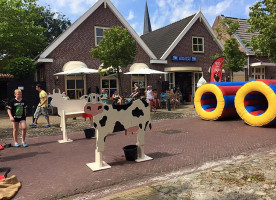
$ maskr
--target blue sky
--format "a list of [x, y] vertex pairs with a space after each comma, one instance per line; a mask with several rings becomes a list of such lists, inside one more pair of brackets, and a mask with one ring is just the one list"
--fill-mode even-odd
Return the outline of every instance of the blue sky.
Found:
[[[211, 26], [215, 19], [215, 17], [222, 14], [226, 16], [247, 19], [249, 16], [249, 7], [253, 5], [257, 0], [147, 0], [147, 1], [152, 28], [154, 30], [189, 16], [201, 10]], [[76, 20], [93, 5], [98, 0], [38, 0], [39, 5], [45, 6], [49, 5], [52, 11], [56, 11], [66, 15], [70, 19], [72, 23]], [[140, 36], [143, 31], [143, 25], [145, 4], [145, 0], [110, 0]]]

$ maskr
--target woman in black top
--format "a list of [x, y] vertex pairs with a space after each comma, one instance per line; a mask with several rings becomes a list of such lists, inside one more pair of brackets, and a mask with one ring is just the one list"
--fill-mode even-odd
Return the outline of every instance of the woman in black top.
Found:
[[135, 83], [134, 85], [134, 89], [131, 95], [129, 96], [134, 100], [141, 98], [140, 97], [140, 88], [138, 83]]
[[26, 142], [25, 143], [26, 131], [26, 118], [27, 106], [26, 102], [22, 99], [22, 94], [21, 90], [17, 89], [14, 91], [15, 99], [10, 100], [7, 106], [7, 111], [10, 118], [10, 120], [13, 124], [13, 131], [14, 147], [20, 147], [20, 145], [18, 143], [17, 139], [19, 132], [19, 124], [21, 125], [22, 133], [22, 145], [23, 147], [27, 147], [28, 146]]

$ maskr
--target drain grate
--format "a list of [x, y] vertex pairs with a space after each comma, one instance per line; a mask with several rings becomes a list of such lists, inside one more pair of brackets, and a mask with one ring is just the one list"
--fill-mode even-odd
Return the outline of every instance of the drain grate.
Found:
[[173, 134], [177, 134], [182, 132], [179, 130], [164, 130], [166, 131], [161, 131], [161, 133], [170, 135]]

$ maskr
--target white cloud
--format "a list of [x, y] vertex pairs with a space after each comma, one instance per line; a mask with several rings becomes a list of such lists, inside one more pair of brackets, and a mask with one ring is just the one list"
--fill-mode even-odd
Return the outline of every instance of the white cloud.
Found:
[[68, 12], [69, 14], [80, 15], [87, 11], [91, 6], [97, 2], [97, 0], [77, 0], [79, 1], [73, 0], [48, 0], [47, 3], [51, 5], [52, 10], [68, 10]]
[[131, 26], [136, 32], [139, 36], [142, 35], [143, 31], [143, 24], [138, 22], [134, 22], [136, 23], [132, 23], [130, 24]]
[[251, 5], [246, 5], [245, 10], [245, 15], [248, 16], [249, 16], [250, 8], [249, 7], [253, 6]]
[[128, 17], [125, 19], [130, 20], [134, 18], [134, 14], [132, 10], [130, 10], [129, 13]]
[[213, 5], [208, 7], [204, 7], [204, 13], [206, 13], [208, 15], [215, 16], [219, 15], [223, 13], [223, 11], [227, 10], [230, 6], [232, 4], [233, 0], [225, 0], [221, 2], [220, 2], [215, 5]]
[[227, 13], [223, 13], [228, 11], [229, 14], [229, 10], [231, 11], [233, 9], [237, 9], [237, 5], [236, 4], [231, 7], [233, 0], [225, 0], [220, 2], [215, 5], [208, 6], [204, 6], [202, 7], [202, 11], [208, 22], [209, 22], [210, 26], [212, 26], [214, 21], [216, 17], [217, 16], [222, 14], [226, 14]]
[[167, 23], [172, 23], [179, 20], [191, 15], [197, 12], [199, 9], [195, 8], [194, 3], [195, 5], [194, 0], [156, 0], [156, 4], [158, 5], [158, 9], [154, 12], [154, 14], [152, 18], [152, 26], [153, 30], [154, 30], [163, 26]]

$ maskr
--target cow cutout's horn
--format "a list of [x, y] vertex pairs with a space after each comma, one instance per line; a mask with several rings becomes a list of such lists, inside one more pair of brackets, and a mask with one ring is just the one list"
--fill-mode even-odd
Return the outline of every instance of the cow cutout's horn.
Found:
[[55, 94], [55, 89], [53, 89], [53, 94]]
[[61, 93], [61, 92], [59, 88], [58, 89], [60, 95]]

